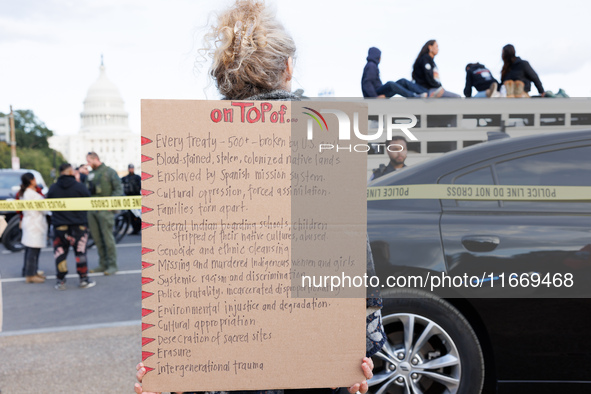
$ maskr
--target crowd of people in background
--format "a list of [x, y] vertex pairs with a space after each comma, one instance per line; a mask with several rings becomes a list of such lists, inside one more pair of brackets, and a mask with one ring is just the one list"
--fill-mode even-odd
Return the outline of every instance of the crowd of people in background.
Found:
[[[112, 275], [117, 272], [117, 255], [113, 231], [116, 212], [108, 210], [90, 211], [40, 211], [28, 210], [21, 213], [22, 243], [25, 248], [24, 264], [22, 273], [27, 283], [43, 283], [46, 278], [43, 271], [38, 270], [39, 264], [39, 255], [41, 248], [46, 246], [50, 221], [53, 226], [53, 244], [57, 281], [55, 286], [56, 290], [66, 290], [66, 277], [68, 273], [67, 258], [71, 246], [75, 255], [76, 269], [79, 279], [79, 288], [90, 288], [97, 284], [88, 278], [88, 266], [86, 254], [89, 235], [91, 235], [97, 247], [99, 258], [99, 266], [89, 271]], [[117, 196], [141, 194], [141, 177], [134, 173], [134, 164], [128, 166], [129, 174], [121, 179], [116, 171], [102, 163], [96, 152], [88, 152], [87, 163], [92, 169], [91, 173], [85, 164], [74, 169], [70, 163], [63, 163], [59, 168], [59, 177], [44, 196], [32, 173], [28, 172], [21, 176], [21, 186], [16, 198], [23, 200], [39, 200], [45, 198], [72, 198]], [[137, 218], [132, 223], [135, 235], [141, 230], [141, 221]]]
[[[367, 62], [363, 71], [361, 83], [363, 96], [367, 98], [387, 98], [397, 95], [404, 97], [440, 98], [439, 97], [457, 98], [461, 96], [444, 88], [438, 68], [434, 60], [439, 52], [439, 46], [436, 40], [429, 40], [422, 47], [412, 67], [412, 81], [402, 78], [395, 82], [389, 81], [383, 84], [380, 78], [379, 64], [381, 60], [381, 51], [375, 47], [371, 47], [368, 52]], [[501, 56], [503, 61], [500, 82], [494, 78], [493, 73], [484, 65], [478, 62], [470, 63], [466, 66], [466, 81], [464, 89], [465, 97], [483, 98], [488, 97], [530, 97], [529, 93], [533, 82], [541, 97], [569, 97], [561, 88], [556, 95], [549, 91], [545, 91], [538, 75], [529, 63], [516, 55], [515, 47], [509, 43], [503, 47]], [[472, 97], [472, 88], [476, 88], [477, 93]]]

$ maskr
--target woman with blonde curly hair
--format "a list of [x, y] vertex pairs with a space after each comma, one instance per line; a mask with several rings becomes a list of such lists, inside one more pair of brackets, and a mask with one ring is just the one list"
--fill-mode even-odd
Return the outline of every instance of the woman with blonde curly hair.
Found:
[[[224, 99], [239, 100], [300, 100], [299, 96], [291, 93], [291, 85], [296, 47], [292, 38], [263, 2], [252, 0], [237, 0], [233, 6], [219, 15], [216, 23], [205, 37], [205, 48], [201, 50], [203, 56], [211, 58], [212, 63], [209, 73]], [[373, 361], [369, 357], [379, 350], [385, 342], [379, 311], [381, 307], [381, 299], [377, 297], [368, 298], [368, 321], [372, 321], [372, 332], [368, 335], [366, 356], [362, 361], [361, 368], [367, 380], [373, 376]], [[365, 380], [348, 388], [349, 393], [367, 393], [369, 384]], [[299, 392], [324, 394], [333, 392], [333, 389], [303, 389], [301, 390], [285, 390], [285, 394]], [[245, 392], [235, 391], [231, 393], [283, 394], [284, 390], [262, 390]], [[142, 362], [136, 366], [137, 371], [136, 378], [141, 383], [146, 370]], [[368, 268], [373, 269], [373, 262], [368, 242]], [[138, 394], [155, 394], [143, 392], [140, 384], [136, 383], [134, 390]]]
[[290, 93], [294, 59], [296, 48], [294, 41], [274, 15], [263, 3], [252, 1], [237, 1], [234, 6], [219, 16], [217, 22], [205, 37], [206, 47], [200, 51], [213, 60], [209, 72], [219, 91], [226, 99], [241, 100], [275, 99], [280, 100], [297, 100], [298, 97]]

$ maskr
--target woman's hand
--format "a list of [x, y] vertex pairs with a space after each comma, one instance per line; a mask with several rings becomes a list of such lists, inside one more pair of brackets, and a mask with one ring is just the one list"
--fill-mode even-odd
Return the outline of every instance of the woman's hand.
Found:
[[353, 394], [359, 392], [363, 394], [367, 393], [368, 389], [368, 385], [367, 381], [373, 377], [373, 371], [372, 373], [374, 367], [373, 360], [370, 358], [365, 357], [362, 361], [362, 368], [364, 375], [366, 379], [360, 383], [357, 383], [352, 386], [348, 388], [348, 393]]
[[136, 367], [137, 373], [136, 372], [136, 377], [139, 383], [135, 383], [134, 390], [136, 394], [162, 394], [160, 393], [148, 392], [144, 392], [141, 385], [143, 378], [146, 373], [146, 370], [143, 363], [140, 362]]

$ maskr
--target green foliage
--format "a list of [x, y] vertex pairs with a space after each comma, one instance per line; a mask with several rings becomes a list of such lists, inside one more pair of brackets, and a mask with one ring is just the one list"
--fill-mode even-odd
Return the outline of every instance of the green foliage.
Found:
[[[16, 110], [14, 112], [16, 145], [21, 168], [34, 169], [41, 173], [47, 184], [51, 184], [54, 180], [51, 176], [54, 160], [54, 154], [56, 166], [66, 161], [60, 153], [54, 150], [49, 147], [48, 138], [53, 136], [53, 131], [47, 128], [45, 124], [36, 116], [32, 110]], [[0, 143], [0, 168], [11, 168], [11, 153], [10, 146], [5, 143]], [[7, 116], [7, 115], [0, 113], [0, 116]]]
[[41, 120], [37, 118], [32, 110], [18, 110], [14, 112], [15, 128], [15, 135], [18, 148], [49, 149], [48, 138], [53, 136], [53, 131], [49, 130]]

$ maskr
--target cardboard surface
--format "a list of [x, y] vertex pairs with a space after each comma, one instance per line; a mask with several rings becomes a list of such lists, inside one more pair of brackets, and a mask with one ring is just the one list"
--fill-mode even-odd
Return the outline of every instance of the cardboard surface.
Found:
[[[296, 117], [289, 102], [257, 102], [142, 100], [143, 213], [142, 255], [143, 264], [142, 321], [143, 325], [142, 356], [149, 371], [144, 380], [144, 390], [152, 391], [240, 390], [347, 386], [364, 379], [360, 366], [365, 351], [365, 298], [342, 299], [328, 298], [293, 298], [291, 272], [293, 224], [304, 218], [292, 217], [302, 211], [292, 209], [292, 120]], [[326, 243], [324, 248], [340, 255], [353, 256], [365, 268], [365, 215], [361, 214], [327, 225], [327, 236], [334, 244]], [[344, 199], [352, 207], [365, 206], [365, 155], [357, 155], [347, 166], [362, 166], [360, 202], [353, 198]], [[323, 199], [321, 204], [336, 204], [345, 184], [324, 177], [321, 182], [332, 197]], [[321, 206], [302, 213], [310, 219]], [[308, 152], [300, 150], [301, 154], [313, 156], [316, 150], [311, 145]], [[301, 120], [294, 127], [305, 129], [307, 122]], [[339, 173], [340, 167], [332, 165], [329, 172]], [[338, 236], [349, 232], [349, 239]], [[334, 215], [322, 220], [336, 220]]]

